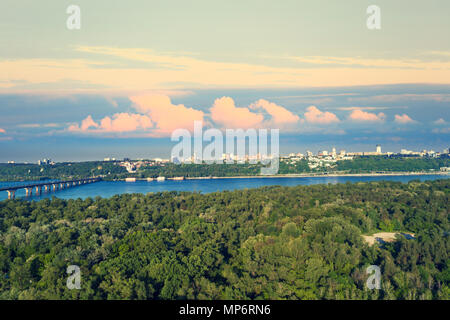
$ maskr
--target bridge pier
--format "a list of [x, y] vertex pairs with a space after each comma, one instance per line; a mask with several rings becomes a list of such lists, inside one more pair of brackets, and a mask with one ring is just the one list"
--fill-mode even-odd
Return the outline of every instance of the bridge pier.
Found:
[[7, 190], [8, 195], [8, 199], [15, 199], [15, 190]]
[[26, 195], [27, 197], [32, 195], [32, 188], [25, 188], [26, 192]]

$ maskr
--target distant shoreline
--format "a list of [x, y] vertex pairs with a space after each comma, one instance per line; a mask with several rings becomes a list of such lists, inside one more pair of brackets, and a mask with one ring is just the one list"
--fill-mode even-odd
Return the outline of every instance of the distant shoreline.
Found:
[[450, 175], [445, 172], [436, 172], [432, 173], [426, 172], [394, 172], [392, 173], [367, 173], [345, 174], [292, 174], [267, 175], [243, 176], [236, 176], [214, 177], [186, 177], [185, 180], [208, 179], [228, 179], [251, 178], [296, 178], [303, 177], [307, 178], [320, 177], [340, 177], [353, 176], [357, 177], [370, 176], [403, 176], [426, 175]]
[[[267, 175], [253, 175], [231, 176], [218, 176], [196, 177], [185, 177], [182, 179], [173, 179], [175, 178], [179, 178], [182, 176], [174, 177], [165, 177], [165, 180], [173, 181], [194, 180], [209, 180], [232, 179], [246, 179], [269, 178], [315, 178], [338, 177], [378, 177], [387, 176], [385, 177], [394, 176], [421, 176], [425, 175], [434, 176], [439, 175], [445, 177], [449, 176], [450, 172], [442, 172], [402, 172], [380, 173], [335, 173], [325, 174], [321, 173], [317, 174], [306, 173], [302, 174], [289, 174]], [[107, 179], [103, 181], [126, 181], [126, 178], [121, 178], [110, 180]], [[147, 178], [134, 178], [138, 181], [148, 181]], [[16, 182], [26, 181], [28, 180], [13, 180]], [[5, 180], [0, 180], [0, 182], [12, 182]], [[156, 182], [156, 178], [152, 180]]]
[[[352, 174], [348, 173], [316, 174], [287, 174], [271, 175], [233, 176], [225, 176], [221, 177], [217, 176], [199, 177], [184, 177], [184, 180], [197, 180], [232, 179], [238, 179], [261, 178], [299, 178], [332, 177], [355, 177], [388, 176], [408, 176], [431, 175], [438, 175], [447, 176], [450, 174], [447, 172], [394, 172], [390, 173], [356, 173]], [[147, 181], [147, 178], [136, 178], [136, 181]], [[174, 178], [166, 178], [164, 179], [174, 181]], [[112, 180], [115, 181], [125, 181], [125, 179], [121, 179], [119, 180]]]

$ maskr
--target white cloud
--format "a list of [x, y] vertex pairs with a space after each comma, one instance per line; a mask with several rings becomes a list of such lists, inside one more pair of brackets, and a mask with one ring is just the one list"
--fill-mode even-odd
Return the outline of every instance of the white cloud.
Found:
[[437, 119], [439, 120], [434, 121], [434, 124], [439, 125], [444, 125], [448, 123], [442, 118]]

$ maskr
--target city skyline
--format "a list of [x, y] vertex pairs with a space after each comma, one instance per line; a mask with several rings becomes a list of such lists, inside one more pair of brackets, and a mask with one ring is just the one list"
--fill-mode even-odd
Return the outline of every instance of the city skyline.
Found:
[[[281, 158], [297, 157], [306, 158], [320, 156], [318, 157], [330, 156], [334, 158], [339, 158], [339, 156], [381, 156], [404, 155], [425, 157], [423, 156], [434, 157], [450, 153], [450, 148], [446, 148], [442, 150], [425, 149], [415, 150], [401, 149], [399, 152], [382, 150], [382, 145], [377, 144], [373, 150], [369, 151], [359, 151], [342, 149], [338, 149], [335, 147], [331, 147], [331, 149], [318, 149], [318, 151], [305, 150], [303, 154], [302, 151], [298, 151], [286, 153], [282, 153], [278, 156]], [[28, 164], [37, 163], [39, 165], [52, 165], [58, 162], [74, 162], [101, 161], [105, 162], [114, 161], [122, 161], [126, 162], [147, 160], [163, 162], [167, 161], [177, 163], [181, 163], [186, 162], [187, 159], [195, 159], [195, 152], [192, 156], [184, 159], [176, 159], [176, 161], [172, 158], [161, 155], [154, 157], [133, 158], [127, 157], [117, 157], [109, 156], [102, 159], [90, 159], [75, 161], [64, 160], [62, 161], [54, 161], [49, 157], [40, 159], [36, 161], [21, 161], [9, 160], [4, 163], [13, 164], [18, 164], [23, 163]], [[228, 159], [241, 160], [238, 155], [231, 153], [222, 153], [222, 159]], [[251, 155], [247, 152], [245, 155], [245, 159], [254, 158], [260, 160], [261, 158], [259, 151], [256, 155]], [[270, 152], [266, 157], [271, 157]], [[206, 161], [210, 159], [202, 159]]]

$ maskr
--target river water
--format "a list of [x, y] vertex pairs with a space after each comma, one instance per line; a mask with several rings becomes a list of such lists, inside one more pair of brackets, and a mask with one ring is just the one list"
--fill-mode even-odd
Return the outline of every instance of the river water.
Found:
[[[412, 180], [426, 180], [445, 179], [449, 176], [433, 175], [401, 175], [397, 176], [359, 176], [319, 177], [290, 177], [268, 178], [239, 178], [205, 179], [177, 181], [169, 180], [161, 182], [153, 181], [149, 182], [145, 181], [128, 182], [122, 181], [105, 181], [84, 185], [46, 194], [44, 193], [40, 196], [27, 197], [31, 200], [37, 200], [54, 196], [63, 199], [72, 199], [94, 197], [98, 196], [106, 198], [119, 194], [130, 193], [143, 193], [169, 191], [194, 191], [204, 193], [209, 193], [219, 191], [261, 187], [273, 185], [288, 186], [336, 183], [380, 181], [397, 181], [405, 183]], [[17, 184], [22, 186], [27, 182], [0, 182], [0, 188]], [[18, 190], [16, 193], [16, 198], [25, 198], [25, 190]], [[4, 191], [0, 193], [0, 200], [7, 199], [7, 193]]]

